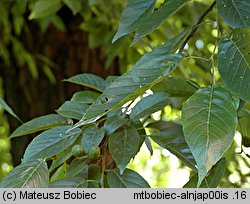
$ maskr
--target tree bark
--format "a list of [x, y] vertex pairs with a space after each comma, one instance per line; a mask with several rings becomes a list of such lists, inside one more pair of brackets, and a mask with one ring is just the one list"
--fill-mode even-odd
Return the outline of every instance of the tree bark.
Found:
[[[39, 79], [32, 78], [30, 71], [26, 66], [21, 66], [15, 63], [15, 57], [12, 56], [13, 62], [9, 68], [1, 68], [1, 74], [3, 78], [3, 86], [5, 93], [5, 99], [13, 109], [16, 114], [25, 122], [39, 116], [55, 112], [63, 102], [65, 100], [70, 98], [74, 92], [84, 88], [61, 81], [79, 73], [93, 73], [105, 78], [109, 75], [119, 75], [118, 63], [115, 61], [108, 71], [104, 71], [105, 57], [100, 48], [90, 50], [88, 47], [88, 33], [78, 29], [78, 25], [82, 20], [80, 16], [75, 17], [71, 16], [66, 22], [67, 32], [61, 32], [52, 26], [43, 34], [35, 23], [27, 21], [31, 32], [31, 37], [23, 35], [19, 39], [24, 44], [26, 49], [35, 56], [41, 54], [47, 57], [54, 62], [57, 66], [52, 68], [56, 81], [55, 85], [51, 83], [45, 74], [40, 63], [37, 59], [38, 65]], [[11, 150], [13, 165], [16, 166], [20, 163], [25, 149], [33, 137], [27, 136], [23, 137], [17, 138], [11, 140]], [[20, 124], [15, 118], [8, 116], [10, 132], [14, 131]]]

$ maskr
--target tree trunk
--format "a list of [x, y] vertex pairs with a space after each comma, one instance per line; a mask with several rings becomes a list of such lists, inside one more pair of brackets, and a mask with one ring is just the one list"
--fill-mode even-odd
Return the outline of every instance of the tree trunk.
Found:
[[[56, 83], [52, 85], [45, 73], [38, 60], [37, 59], [38, 65], [39, 79], [32, 78], [31, 74], [27, 67], [16, 64], [14, 60], [10, 68], [2, 68], [3, 86], [5, 93], [5, 99], [13, 109], [16, 114], [25, 122], [36, 117], [51, 113], [52, 113], [62, 104], [65, 99], [69, 99], [74, 92], [84, 88], [61, 81], [64, 79], [80, 73], [94, 73], [104, 78], [108, 75], [119, 75], [118, 64], [114, 62], [108, 71], [104, 71], [105, 56], [102, 52], [100, 48], [90, 50], [88, 47], [88, 34], [81, 30], [77, 29], [78, 25], [82, 20], [79, 16], [77, 17], [70, 16], [70, 19], [67, 19], [67, 32], [62, 32], [51, 26], [49, 28], [46, 33], [42, 33], [35, 23], [29, 22], [29, 27], [31, 32], [31, 36], [21, 36], [20, 40], [30, 52], [35, 56], [41, 54], [47, 57], [54, 62], [57, 66], [53, 67], [52, 70], [56, 79]], [[11, 152], [14, 166], [18, 165], [22, 158], [25, 149], [31, 140], [31, 136], [23, 136], [25, 137], [16, 138], [11, 140]], [[10, 128], [10, 132], [14, 131], [20, 124], [15, 118], [8, 116]]]

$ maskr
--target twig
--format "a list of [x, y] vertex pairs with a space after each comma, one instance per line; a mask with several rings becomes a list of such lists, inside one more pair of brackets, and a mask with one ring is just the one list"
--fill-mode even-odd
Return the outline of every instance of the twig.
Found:
[[199, 26], [199, 25], [207, 14], [211, 11], [212, 11], [213, 7], [216, 5], [216, 1], [214, 1], [206, 11], [201, 15], [196, 24], [195, 24], [190, 32], [184, 41], [181, 45], [180, 50], [179, 48], [179, 53], [182, 53], [185, 46], [190, 39], [196, 32]]

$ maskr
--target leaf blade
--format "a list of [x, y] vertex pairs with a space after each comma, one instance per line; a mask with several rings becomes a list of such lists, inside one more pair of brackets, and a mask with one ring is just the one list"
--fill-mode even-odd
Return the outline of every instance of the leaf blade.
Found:
[[139, 119], [147, 116], [157, 111], [162, 109], [167, 105], [170, 103], [170, 99], [169, 99], [167, 94], [163, 92], [158, 92], [154, 94], [153, 94], [141, 99], [133, 108], [131, 113], [129, 116], [132, 121], [135, 120], [139, 120]]
[[105, 89], [105, 80], [98, 76], [93, 74], [85, 73], [83, 74], [76, 75], [74, 76], [64, 80], [65, 81], [80, 85], [94, 89], [100, 92], [103, 92]]
[[13, 111], [5, 101], [0, 97], [0, 106], [6, 111], [14, 117], [20, 121], [22, 121], [20, 119]]
[[2, 188], [41, 188], [48, 187], [49, 181], [49, 173], [46, 162], [43, 160], [34, 160], [36, 161], [26, 162], [28, 163], [23, 163], [16, 167], [1, 181], [0, 186]]
[[35, 118], [23, 124], [16, 129], [10, 136], [10, 138], [18, 137], [26, 135], [43, 130], [49, 129], [49, 128], [61, 125], [67, 124], [68, 122], [68, 120], [56, 114], [50, 114], [48, 115], [47, 115]]
[[229, 25], [234, 28], [238, 27], [242, 27], [247, 26], [245, 27], [250, 27], [250, 17], [249, 19], [250, 2], [247, 0], [243, 0], [239, 1], [233, 0], [218, 0], [217, 3], [217, 5], [218, 11], [223, 20]]
[[41, 158], [44, 159], [48, 157], [50, 157], [61, 152], [71, 145], [78, 138], [81, 133], [81, 129], [77, 128], [74, 129], [70, 131], [67, 131], [72, 127], [70, 126], [59, 126], [46, 131], [45, 131], [36, 137], [28, 146], [24, 154], [23, 162], [24, 160], [24, 162]]
[[235, 133], [237, 122], [235, 102], [231, 94], [223, 87], [216, 85], [218, 86], [207, 87], [199, 89], [195, 94], [190, 97], [188, 101], [184, 104], [182, 114], [183, 112], [182, 121], [184, 134], [186, 141], [190, 148], [198, 166], [198, 172], [199, 178], [198, 185], [200, 185], [202, 181], [215, 163], [220, 160], [220, 159], [231, 144]]
[[229, 37], [225, 38], [220, 42], [218, 55], [219, 71], [221, 75], [223, 81], [226, 87], [227, 87], [236, 95], [246, 101], [250, 101], [250, 48], [249, 43], [250, 33], [250, 29], [244, 28], [242, 29], [236, 29], [231, 33]]
[[109, 140], [109, 146], [110, 152], [118, 167], [121, 173], [123, 173], [127, 165], [130, 161], [132, 157], [134, 157], [137, 152], [140, 141], [140, 138], [138, 133], [134, 126], [130, 126], [129, 128], [122, 131], [111, 134]]
[[118, 169], [114, 169], [114, 170], [108, 172], [108, 177], [107, 177], [109, 185], [112, 188], [150, 188], [150, 187], [146, 180], [136, 172], [130, 169], [126, 169], [122, 175], [120, 173]]
[[[139, 1], [135, 0], [130, 0], [127, 5], [122, 14], [118, 30], [113, 39], [112, 42], [113, 43], [117, 40], [123, 36], [135, 31], [141, 21], [143, 21], [143, 18], [147, 17], [153, 9], [154, 8], [155, 0], [143, 0]], [[137, 12], [134, 11], [136, 10]]]
[[136, 31], [136, 33], [133, 42], [134, 43], [139, 39], [144, 36], [149, 34], [153, 31], [162, 23], [166, 20], [166, 18], [178, 10], [187, 0], [168, 0], [164, 5], [150, 15], [140, 24], [139, 25]]

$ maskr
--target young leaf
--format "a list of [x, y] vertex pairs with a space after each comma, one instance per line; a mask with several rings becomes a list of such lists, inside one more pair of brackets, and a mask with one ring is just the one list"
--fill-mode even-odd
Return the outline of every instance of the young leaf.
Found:
[[[200, 188], [216, 188], [219, 184], [221, 180], [222, 176], [223, 176], [226, 169], [226, 160], [227, 159], [223, 158], [217, 162], [210, 171], [208, 176], [205, 177], [200, 186]], [[182, 187], [187, 188], [196, 188], [197, 186], [198, 179], [198, 175], [197, 173]]]
[[250, 48], [249, 44], [250, 34], [250, 29], [243, 28], [241, 29], [236, 29], [226, 38], [225, 38], [220, 42], [218, 55], [219, 71], [221, 75], [223, 81], [226, 86], [236, 95], [246, 101], [250, 101]]
[[50, 174], [55, 168], [56, 168], [67, 161], [72, 155], [71, 153], [71, 149], [70, 147], [68, 148], [62, 152], [56, 155], [55, 158], [52, 163], [49, 169]]
[[167, 149], [168, 150], [173, 154], [179, 158], [183, 163], [192, 169], [196, 171], [197, 171], [196, 166], [195, 168], [196, 163], [194, 158], [189, 147], [188, 146], [185, 140], [182, 129], [182, 126], [176, 123], [172, 122], [162, 121], [158, 121], [147, 125], [147, 128], [152, 128], [158, 130], [158, 132], [154, 132], [150, 135], [151, 139], [155, 142], [160, 146]]
[[170, 103], [170, 99], [169, 99], [167, 94], [163, 92], [158, 92], [154, 94], [141, 99], [135, 106], [132, 110], [131, 114], [129, 116], [132, 121], [134, 120], [135, 121], [147, 116], [157, 111], [162, 109], [167, 105]]
[[197, 90], [194, 86], [190, 85], [187, 81], [182, 78], [178, 77], [165, 77], [162, 81], [152, 87], [151, 90], [154, 92], [158, 92], [160, 91], [168, 93], [170, 96], [175, 97], [188, 97], [192, 95]]
[[59, 126], [68, 124], [68, 120], [67, 119], [56, 114], [51, 114], [47, 115], [35, 118], [25, 123], [24, 123], [15, 130], [10, 136], [10, 138], [18, 137], [26, 135], [40, 131], [49, 129], [56, 126]]
[[103, 92], [105, 89], [105, 80], [98, 76], [93, 74], [83, 73], [85, 74], [81, 74], [68, 78], [70, 79], [63, 80], [65, 81], [80, 85], [94, 89], [100, 92]]
[[134, 157], [138, 150], [138, 148], [140, 141], [140, 137], [137, 131], [134, 126], [130, 126], [129, 128], [124, 130], [120, 132], [116, 132], [110, 135], [109, 142], [109, 146], [110, 152], [116, 163], [121, 173], [123, 173], [127, 165], [130, 161], [132, 157]]
[[104, 92], [90, 107], [87, 111], [83, 118], [74, 126], [77, 127], [90, 123], [92, 123], [110, 111], [117, 108], [121, 106], [127, 102], [136, 98], [154, 85], [161, 81], [164, 77], [170, 74], [176, 67], [181, 60], [182, 56], [178, 54], [167, 54], [176, 47], [183, 38], [188, 31], [184, 31], [184, 32], [174, 38], [170, 40], [165, 44], [157, 48], [151, 52], [143, 56], [132, 68], [132, 69], [116, 79], [115, 81], [108, 86]]
[[104, 137], [105, 133], [105, 129], [103, 127], [99, 129], [98, 127], [94, 125], [89, 127], [84, 130], [81, 143], [85, 152], [88, 153], [91, 148], [94, 147], [98, 147], [98, 146], [101, 142]]
[[62, 104], [62, 105], [56, 112], [60, 115], [64, 117], [69, 118], [80, 120], [86, 112], [86, 111], [89, 107], [89, 105], [80, 103], [81, 102], [73, 101], [67, 101]]
[[126, 121], [122, 116], [118, 115], [111, 115], [113, 116], [109, 117], [108, 118], [105, 122], [104, 127], [107, 133], [108, 134], [110, 135], [111, 134], [117, 130], [119, 128], [125, 124], [126, 124]]
[[114, 170], [108, 172], [108, 173], [107, 177], [110, 188], [150, 188], [150, 187], [146, 180], [140, 175], [136, 172], [130, 169], [125, 169], [125, 171], [121, 175], [118, 169], [114, 169]]
[[130, 33], [136, 30], [138, 26], [152, 11], [154, 7], [155, 1], [156, 0], [140, 0], [142, 1], [134, 0], [130, 0], [127, 5], [122, 14], [118, 31], [117, 32], [112, 41], [112, 43], [114, 42], [121, 37]]
[[44, 159], [52, 156], [61, 152], [74, 143], [74, 141], [78, 138], [82, 131], [78, 128], [76, 128], [70, 131], [67, 131], [73, 126], [59, 126], [46, 131], [45, 131], [39, 135], [30, 143], [25, 152], [23, 161], [25, 162], [31, 160], [35, 160], [40, 158]]
[[40, 0], [36, 1], [30, 15], [29, 16], [29, 20], [31, 20], [37, 18], [42, 18], [50, 16], [53, 14], [54, 14], [61, 8], [62, 4], [61, 5], [61, 0], [52, 0], [54, 1], [48, 0]]
[[144, 21], [140, 23], [136, 31], [136, 34], [134, 38], [133, 43], [134, 43], [140, 38], [151, 33], [153, 31], [162, 23], [166, 20], [167, 16], [168, 17], [179, 9], [181, 5], [182, 5], [188, 0], [168, 0], [164, 5], [150, 15], [146, 18], [144, 18]]
[[225, 152], [230, 146], [233, 140], [237, 124], [236, 109], [237, 109], [234, 98], [232, 96], [224, 87], [216, 85], [218, 86], [205, 87], [200, 89], [193, 95], [189, 99], [183, 106], [182, 117], [184, 134], [186, 141], [190, 148], [198, 166], [198, 174], [199, 176], [198, 187], [209, 171], [216, 162], [219, 161]]
[[232, 0], [217, 0], [217, 5], [218, 11], [223, 20], [229, 25], [234, 28], [241, 27], [250, 27], [250, 19], [249, 15], [250, 7], [250, 1], [248, 0], [242, 0], [238, 1]]
[[73, 101], [85, 104], [92, 104], [100, 95], [101, 94], [96, 92], [90, 91], [80, 91], [78, 92], [77, 92], [72, 96], [71, 101]]
[[64, 178], [51, 183], [49, 186], [49, 188], [86, 188], [87, 186], [87, 184], [85, 180], [81, 178], [75, 177], [71, 178]]
[[20, 121], [22, 121], [20, 119], [13, 111], [8, 105], [1, 97], [0, 100], [0, 107], [1, 107], [10, 114], [14, 117]]
[[49, 173], [46, 162], [43, 160], [38, 159], [40, 160], [36, 160], [25, 163], [23, 163], [16, 167], [5, 177], [3, 179], [0, 184], [1, 189], [2, 188], [44, 188], [48, 187], [49, 181]]

